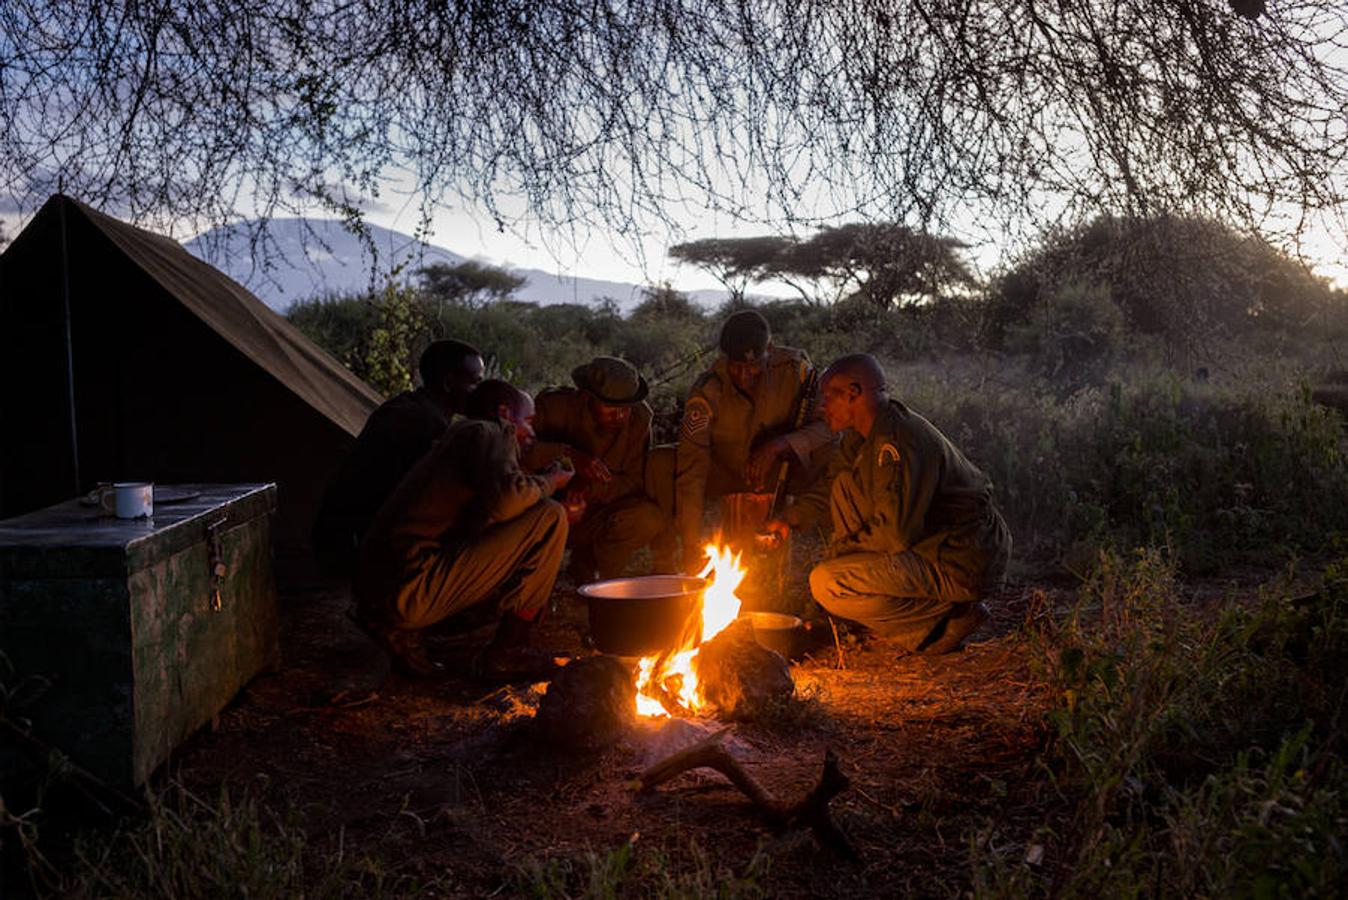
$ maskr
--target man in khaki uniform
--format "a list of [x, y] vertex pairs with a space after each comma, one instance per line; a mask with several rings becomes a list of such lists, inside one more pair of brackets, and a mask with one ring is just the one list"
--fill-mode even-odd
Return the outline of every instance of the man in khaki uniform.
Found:
[[569, 456], [577, 474], [565, 493], [563, 505], [572, 512], [570, 538], [572, 558], [568, 574], [582, 584], [598, 578], [620, 577], [635, 551], [662, 537], [654, 549], [658, 565], [672, 562], [672, 531], [658, 504], [644, 493], [645, 464], [650, 442], [652, 411], [645, 401], [649, 389], [646, 382], [629, 362], [601, 355], [571, 372], [576, 388], [558, 387], [545, 390], [537, 396], [534, 427], [538, 440], [526, 459], [533, 469]]
[[419, 357], [420, 386], [389, 399], [371, 413], [353, 447], [329, 483], [313, 527], [312, 544], [326, 572], [349, 579], [357, 554], [357, 548], [376, 513], [412, 467], [444, 433], [454, 416], [463, 410], [468, 394], [484, 377], [484, 362], [478, 350], [457, 340], [441, 340], [431, 343]]
[[825, 373], [821, 382], [821, 408], [831, 430], [845, 432], [840, 451], [830, 465], [829, 480], [788, 510], [783, 521], [770, 524], [770, 530], [782, 535], [788, 527], [805, 527], [828, 513], [833, 527], [826, 559], [812, 570], [809, 583], [815, 600], [832, 614], [864, 624], [904, 650], [936, 654], [953, 650], [988, 617], [980, 598], [1001, 585], [1009, 557], [1012, 536], [990, 500], [990, 481], [933, 425], [901, 403], [886, 397], [884, 371], [869, 354], [839, 358]]
[[788, 459], [807, 466], [815, 452], [833, 440], [827, 426], [815, 417], [797, 429], [795, 419], [797, 401], [812, 369], [808, 356], [799, 350], [773, 345], [767, 321], [755, 310], [744, 310], [727, 317], [719, 338], [721, 354], [713, 366], [696, 380], [685, 405], [677, 448], [659, 448], [650, 459], [652, 489], [667, 510], [672, 504], [676, 528], [682, 544], [684, 569], [700, 570], [704, 556], [700, 537], [705, 504], [729, 493], [773, 490], [768, 482], [779, 460]]
[[518, 453], [532, 441], [533, 402], [528, 395], [499, 380], [481, 383], [468, 398], [464, 420], [456, 421], [411, 470], [380, 509], [363, 541], [353, 586], [359, 623], [389, 654], [402, 673], [419, 677], [435, 674], [440, 667], [428, 658], [420, 640], [422, 630], [479, 602], [498, 597], [502, 616], [495, 636], [480, 660], [482, 674], [496, 677], [533, 664], [526, 645], [533, 620], [547, 604], [563, 554], [568, 531], [565, 512], [549, 495], [569, 483], [571, 471], [557, 464], [538, 474], [528, 474], [519, 467]]

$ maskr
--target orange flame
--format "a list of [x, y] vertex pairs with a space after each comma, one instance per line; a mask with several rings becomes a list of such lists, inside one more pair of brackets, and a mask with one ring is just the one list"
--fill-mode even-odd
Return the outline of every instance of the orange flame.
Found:
[[740, 554], [732, 552], [729, 547], [708, 544], [705, 549], [710, 561], [699, 575], [710, 580], [702, 595], [701, 607], [698, 612], [701, 621], [700, 629], [693, 629], [687, 644], [674, 652], [640, 659], [636, 683], [638, 687], [637, 706], [638, 714], [650, 716], [668, 716], [669, 712], [659, 698], [662, 693], [670, 700], [692, 712], [700, 711], [704, 705], [692, 661], [697, 655], [699, 646], [726, 628], [739, 614], [741, 602], [735, 592], [747, 573], [740, 565]]

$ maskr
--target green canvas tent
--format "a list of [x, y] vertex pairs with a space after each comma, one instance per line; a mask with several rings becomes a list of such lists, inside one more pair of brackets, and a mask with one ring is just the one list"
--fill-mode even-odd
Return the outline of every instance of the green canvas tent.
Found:
[[100, 480], [146, 480], [161, 483], [275, 481], [279, 487], [274, 539], [283, 554], [302, 553], [325, 483], [381, 397], [240, 285], [170, 240], [104, 215], [66, 196], [52, 197], [0, 257], [0, 518], [13, 516], [88, 492]]

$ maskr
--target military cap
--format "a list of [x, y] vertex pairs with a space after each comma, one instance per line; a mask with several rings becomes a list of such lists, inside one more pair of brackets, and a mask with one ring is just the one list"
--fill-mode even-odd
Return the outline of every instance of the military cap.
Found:
[[630, 363], [614, 357], [598, 356], [588, 363], [577, 367], [572, 372], [572, 378], [577, 387], [593, 396], [604, 404], [615, 406], [635, 405], [645, 399], [649, 390], [647, 382]]

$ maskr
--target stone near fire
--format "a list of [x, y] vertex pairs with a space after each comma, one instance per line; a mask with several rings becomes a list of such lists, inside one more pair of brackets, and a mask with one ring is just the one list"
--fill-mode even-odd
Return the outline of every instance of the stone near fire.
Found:
[[576, 660], [564, 667], [552, 681], [540, 704], [536, 722], [544, 740], [575, 750], [596, 750], [617, 742], [635, 721], [635, 685], [632, 671], [615, 657], [603, 655]]
[[720, 718], [730, 720], [753, 720], [768, 703], [789, 699], [795, 690], [788, 662], [779, 654], [763, 647], [756, 641], [752, 627], [747, 620], [739, 620], [703, 645], [693, 663], [697, 672], [704, 699], [714, 708]]

